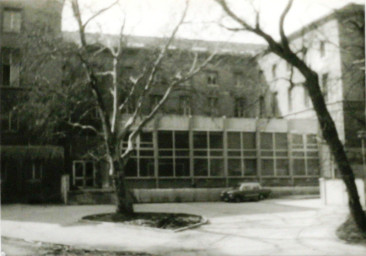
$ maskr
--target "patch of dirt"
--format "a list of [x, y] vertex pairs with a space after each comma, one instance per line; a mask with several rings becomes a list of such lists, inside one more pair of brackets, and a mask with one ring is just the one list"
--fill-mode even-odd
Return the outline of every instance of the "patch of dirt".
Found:
[[94, 215], [86, 216], [82, 218], [84, 219], [93, 221], [112, 222], [117, 222], [121, 223], [141, 226], [158, 228], [165, 229], [171, 229], [173, 230], [191, 225], [197, 224], [201, 222], [203, 218], [197, 215], [183, 214], [167, 213], [163, 213], [145, 212], [143, 213], [136, 213], [132, 215], [127, 215], [116, 213], [109, 213]]
[[350, 215], [347, 220], [337, 229], [336, 233], [339, 238], [349, 243], [356, 244], [361, 244], [366, 245], [366, 233], [361, 232], [357, 227], [352, 217]]
[[26, 241], [19, 239], [4, 237], [1, 238], [2, 255], [9, 256], [28, 256], [32, 255], [45, 256], [153, 256], [152, 254], [140, 252], [130, 252], [126, 251], [118, 252], [110, 251], [94, 250], [78, 248], [73, 247], [65, 245], [47, 243], [30, 241]]
[[69, 247], [63, 246], [56, 246], [59, 248], [52, 248], [48, 250], [45, 254], [42, 254], [42, 256], [94, 256], [152, 256], [151, 254], [134, 252], [112, 252], [95, 250], [77, 249]]

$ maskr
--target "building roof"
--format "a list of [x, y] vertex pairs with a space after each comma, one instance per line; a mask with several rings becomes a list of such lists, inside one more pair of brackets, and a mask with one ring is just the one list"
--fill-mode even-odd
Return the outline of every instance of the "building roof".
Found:
[[304, 26], [300, 29], [287, 36], [291, 40], [302, 36], [306, 33], [317, 28], [318, 27], [332, 19], [337, 19], [341, 17], [346, 14], [350, 14], [356, 11], [364, 11], [365, 6], [363, 5], [351, 3], [337, 10], [333, 11], [333, 12], [318, 19], [314, 21], [309, 24]]
[[[218, 53], [237, 54], [244, 54], [253, 55], [265, 49], [265, 45], [257, 44], [238, 43], [219, 41], [210, 41], [175, 38], [169, 48], [173, 50], [177, 49], [201, 52], [212, 52], [217, 51]], [[125, 36], [124, 40], [128, 48], [155, 48], [161, 46], [166, 42], [167, 38], [157, 37], [131, 36]], [[89, 33], [85, 35], [90, 43], [100, 43], [112, 46], [117, 45], [120, 36], [108, 34], [103, 34]], [[79, 35], [78, 32], [73, 32], [63, 31], [63, 37], [66, 42], [80, 43]]]

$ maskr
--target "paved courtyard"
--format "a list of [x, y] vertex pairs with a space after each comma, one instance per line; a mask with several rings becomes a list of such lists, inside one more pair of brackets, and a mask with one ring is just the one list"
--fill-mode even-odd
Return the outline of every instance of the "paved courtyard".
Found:
[[328, 255], [366, 255], [366, 247], [358, 245], [350, 245], [337, 239], [334, 232], [338, 225], [343, 222], [347, 215], [347, 209], [336, 207], [321, 207], [318, 199], [306, 200], [266, 200], [261, 202], [232, 204], [224, 203], [141, 204], [136, 206], [136, 211], [158, 211], [196, 213], [206, 216], [210, 223], [199, 228], [176, 233], [170, 231], [108, 223], [88, 223], [79, 221], [80, 217], [91, 214], [114, 211], [114, 207], [110, 205], [88, 206], [50, 206], [6, 205], [2, 206], [2, 219], [1, 228], [2, 236], [7, 237], [27, 240], [70, 245], [82, 248], [135, 251], [143, 251], [159, 255]]

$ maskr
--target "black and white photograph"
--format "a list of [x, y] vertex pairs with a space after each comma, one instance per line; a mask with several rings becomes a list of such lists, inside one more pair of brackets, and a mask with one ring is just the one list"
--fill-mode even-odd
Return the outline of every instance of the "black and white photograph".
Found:
[[365, 0], [0, 0], [0, 120], [1, 256], [311, 256], [366, 256], [366, 104], [365, 65]]

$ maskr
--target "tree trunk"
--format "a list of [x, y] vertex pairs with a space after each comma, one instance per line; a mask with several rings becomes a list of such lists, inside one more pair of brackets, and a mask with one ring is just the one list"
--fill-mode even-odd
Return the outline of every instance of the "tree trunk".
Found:
[[115, 174], [113, 178], [113, 182], [116, 195], [117, 205], [116, 212], [118, 213], [130, 215], [134, 214], [133, 205], [133, 199], [126, 186], [124, 171], [124, 165], [119, 161], [115, 161], [113, 162], [115, 173]]
[[311, 98], [320, 124], [323, 137], [329, 146], [335, 161], [340, 172], [343, 180], [346, 186], [349, 198], [349, 206], [351, 214], [357, 226], [361, 231], [366, 232], [366, 216], [361, 206], [355, 180], [354, 174], [345, 152], [344, 147], [339, 138], [337, 130], [334, 122], [325, 104], [324, 98], [320, 90], [317, 73], [309, 73], [305, 75], [306, 79], [306, 86], [309, 90], [309, 94]]

